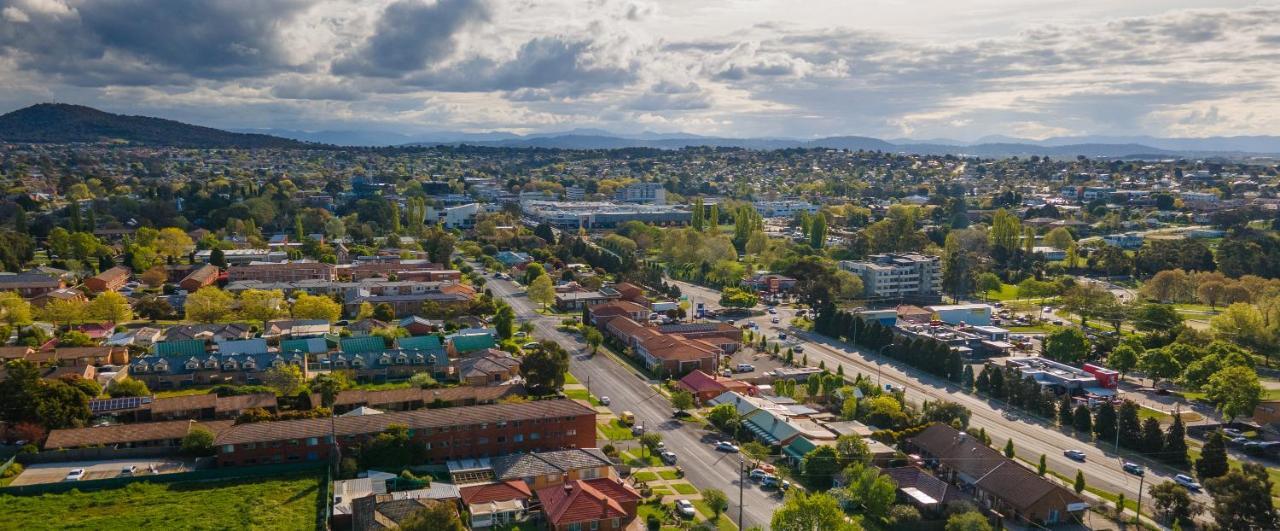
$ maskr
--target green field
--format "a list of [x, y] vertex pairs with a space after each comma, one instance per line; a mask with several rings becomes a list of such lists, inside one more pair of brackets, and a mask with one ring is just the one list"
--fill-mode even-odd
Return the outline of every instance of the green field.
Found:
[[25, 530], [54, 529], [130, 530], [163, 528], [182, 529], [242, 529], [311, 530], [316, 528], [322, 477], [316, 474], [294, 475], [272, 479], [244, 479], [212, 482], [159, 484], [135, 482], [121, 488], [86, 492], [73, 490], [65, 493], [34, 496], [0, 496], [0, 527]]
[[1018, 289], [1017, 285], [1009, 284], [1002, 284], [1000, 290], [996, 291], [989, 291], [984, 294], [987, 299], [994, 301], [1005, 301], [1018, 298]]

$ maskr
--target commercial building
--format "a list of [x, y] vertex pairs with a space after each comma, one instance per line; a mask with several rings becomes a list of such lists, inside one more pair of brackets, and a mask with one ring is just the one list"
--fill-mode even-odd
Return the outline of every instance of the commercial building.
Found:
[[242, 466], [255, 464], [329, 460], [334, 447], [365, 442], [395, 424], [408, 426], [413, 440], [423, 445], [428, 463], [441, 463], [455, 459], [489, 457], [523, 452], [594, 447], [596, 441], [595, 410], [577, 401], [562, 399], [513, 404], [500, 404], [440, 409], [429, 409], [358, 416], [251, 423], [234, 426], [215, 436], [216, 459], [220, 466]]
[[621, 189], [616, 192], [616, 200], [620, 202], [629, 203], [640, 203], [656, 205], [666, 205], [666, 191], [662, 184], [650, 182], [651, 183], [635, 183]]
[[992, 306], [987, 304], [959, 304], [955, 305], [937, 305], [929, 306], [925, 308], [936, 315], [937, 319], [947, 324], [958, 325], [986, 326], [991, 324]]
[[571, 230], [601, 228], [612, 228], [629, 221], [638, 221], [660, 225], [687, 225], [691, 219], [691, 212], [683, 207], [671, 205], [615, 203], [609, 202], [565, 202], [534, 200], [521, 201], [524, 213], [535, 221], [549, 224], [558, 228]]
[[426, 223], [431, 224], [439, 224], [451, 229], [468, 229], [474, 226], [475, 217], [484, 210], [480, 203], [473, 203], [439, 208], [432, 206], [428, 206], [426, 214]]
[[941, 296], [942, 270], [939, 257], [915, 253], [870, 255], [866, 261], [839, 261], [840, 268], [858, 275], [863, 280], [864, 294], [867, 298], [890, 299], [937, 300]]
[[1074, 394], [1078, 391], [1082, 391], [1100, 395], [1113, 393], [1109, 393], [1103, 388], [1095, 375], [1082, 369], [1041, 357], [1011, 357], [1004, 360], [1008, 365], [1017, 369], [1023, 378], [1032, 378], [1041, 386], [1050, 388], [1056, 391]]
[[768, 218], [778, 217], [787, 218], [791, 218], [802, 212], [813, 214], [819, 212], [819, 205], [814, 204], [803, 200], [793, 200], [763, 201], [755, 201], [754, 207], [761, 217]]
[[[270, 262], [277, 263], [286, 261], [289, 257], [285, 251], [275, 251], [267, 249], [231, 249], [222, 251], [227, 266], [244, 265], [255, 262]], [[212, 250], [203, 250], [195, 252], [195, 260], [204, 263], [209, 263], [212, 255]]]

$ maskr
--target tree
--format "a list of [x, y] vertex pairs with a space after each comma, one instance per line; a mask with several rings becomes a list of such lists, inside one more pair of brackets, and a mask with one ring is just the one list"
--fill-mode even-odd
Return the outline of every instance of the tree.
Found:
[[827, 233], [827, 225], [826, 216], [820, 212], [814, 216], [809, 235], [809, 245], [815, 249], [822, 249], [825, 244]]
[[181, 440], [181, 450], [188, 455], [197, 457], [213, 455], [214, 449], [214, 434], [206, 428], [199, 426], [193, 426]]
[[187, 321], [202, 323], [213, 323], [225, 321], [231, 317], [234, 298], [228, 293], [214, 286], [206, 286], [187, 296], [184, 306]]
[[1076, 407], [1073, 413], [1072, 427], [1078, 431], [1087, 434], [1092, 431], [1092, 416], [1088, 407], [1082, 404]]
[[830, 488], [835, 475], [839, 470], [839, 457], [835, 449], [829, 446], [820, 446], [805, 454], [801, 462], [801, 470], [806, 484], [813, 490], [826, 490]]
[[290, 396], [295, 394], [302, 389], [305, 379], [301, 370], [295, 365], [287, 365], [279, 367], [272, 367], [264, 371], [261, 375], [261, 379], [264, 385], [272, 388], [279, 396]]
[[711, 520], [713, 522], [718, 521], [720, 515], [728, 508], [729, 500], [725, 493], [721, 490], [714, 488], [702, 489], [702, 500], [713, 513]]
[[1229, 462], [1226, 451], [1226, 436], [1220, 431], [1214, 431], [1209, 437], [1202, 449], [1200, 458], [1195, 461], [1195, 471], [1198, 478], [1205, 481], [1225, 475], [1229, 469]]
[[340, 319], [342, 314], [342, 306], [330, 297], [322, 295], [310, 295], [305, 292], [299, 292], [292, 307], [292, 314], [295, 319], [306, 319], [323, 320], [333, 323]]
[[733, 308], [750, 308], [759, 303], [758, 298], [755, 294], [739, 288], [733, 287], [727, 287], [722, 290], [719, 303], [723, 306]]
[[1208, 399], [1215, 404], [1218, 410], [1228, 417], [1230, 422], [1239, 415], [1252, 413], [1261, 400], [1263, 390], [1255, 371], [1245, 367], [1235, 366], [1222, 369], [1209, 378], [1208, 382], [1204, 387], [1204, 391]]
[[42, 320], [47, 321], [57, 326], [73, 324], [84, 320], [87, 305], [83, 302], [79, 300], [67, 299], [53, 299], [46, 304], [39, 313]]
[[1166, 481], [1162, 483], [1150, 486], [1148, 490], [1157, 513], [1162, 516], [1163, 520], [1170, 523], [1177, 521], [1190, 522], [1203, 511], [1203, 507], [1195, 502], [1186, 488], [1172, 481]]
[[1064, 227], [1057, 227], [1047, 233], [1043, 238], [1044, 245], [1058, 249], [1065, 250], [1074, 244], [1074, 239], [1070, 231]]
[[986, 272], [976, 276], [976, 288], [978, 292], [982, 294], [984, 298], [994, 291], [998, 292], [1001, 288], [1003, 284], [999, 276], [990, 272]]
[[1086, 356], [1089, 351], [1089, 342], [1082, 332], [1075, 328], [1058, 328], [1049, 334], [1043, 341], [1043, 353], [1045, 357], [1064, 363], [1073, 364], [1077, 363]]
[[596, 354], [604, 339], [603, 335], [597, 328], [590, 326], [584, 327], [584, 338], [590, 347], [592, 355]]
[[1158, 349], [1149, 349], [1144, 352], [1139, 359], [1137, 368], [1156, 381], [1174, 377], [1181, 373], [1181, 365], [1168, 349], [1164, 348]]
[[671, 398], [672, 407], [679, 411], [684, 411], [694, 407], [694, 396], [687, 391], [676, 391]]
[[1081, 493], [1085, 490], [1086, 486], [1085, 478], [1082, 471], [1078, 469], [1073, 485], [1074, 489], [1077, 494]]
[[151, 392], [143, 381], [130, 378], [126, 378], [121, 380], [112, 380], [106, 389], [107, 395], [113, 398], [135, 397], [150, 396]]
[[[89, 396], [80, 388], [69, 384], [61, 380], [53, 380], [44, 383], [35, 388], [35, 417], [47, 428], [51, 429], [81, 427], [87, 422], [91, 415], [89, 407]], [[29, 418], [20, 420], [33, 420]]]
[[168, 259], [176, 259], [187, 255], [195, 246], [191, 238], [179, 228], [169, 227], [159, 231], [153, 246], [159, 256]]
[[536, 395], [547, 394], [563, 387], [565, 379], [569, 366], [569, 357], [567, 353], [559, 344], [549, 341], [541, 341], [540, 348], [526, 354], [521, 363], [521, 372], [525, 379], [531, 393]]
[[886, 517], [894, 501], [897, 487], [890, 478], [879, 473], [878, 469], [860, 463], [856, 463], [846, 468], [842, 473], [846, 487], [837, 495], [844, 499], [846, 505], [850, 505], [861, 508], [865, 516], [877, 520], [881, 520]]
[[210, 255], [209, 263], [220, 268], [227, 268], [227, 262], [225, 258], [225, 253], [221, 248], [215, 248], [211, 250]]
[[28, 325], [32, 323], [32, 308], [30, 304], [15, 292], [7, 291], [0, 293], [0, 320], [11, 327]]
[[733, 404], [721, 404], [712, 408], [707, 413], [705, 417], [711, 424], [722, 430], [730, 432], [735, 432], [738, 419], [737, 411]]
[[1109, 402], [1104, 402], [1098, 409], [1094, 417], [1094, 433], [1099, 441], [1111, 441], [1115, 437], [1117, 428], [1116, 421], [1116, 411], [1113, 405]]
[[318, 375], [313, 379], [310, 385], [312, 392], [319, 393], [321, 397], [321, 405], [326, 408], [332, 408], [337, 397], [340, 392], [350, 387], [351, 383], [344, 372], [337, 371], [330, 371], [332, 372]]
[[975, 511], [968, 511], [961, 513], [953, 514], [947, 520], [945, 527], [945, 531], [991, 531], [992, 527], [986, 517]]
[[87, 305], [86, 310], [87, 315], [96, 320], [108, 322], [115, 324], [124, 323], [133, 319], [133, 311], [127, 299], [122, 295], [113, 291], [106, 291], [99, 294]]
[[860, 531], [862, 526], [846, 520], [844, 513], [837, 499], [828, 494], [822, 493], [809, 494], [798, 490], [794, 490], [786, 496], [785, 502], [772, 514], [770, 528], [775, 531]]
[[1165, 435], [1161, 429], [1159, 421], [1151, 417], [1147, 417], [1142, 424], [1142, 433], [1140, 447], [1141, 451], [1148, 455], [1159, 457], [1163, 456], [1164, 445], [1165, 441]]
[[395, 311], [393, 306], [388, 303], [384, 302], [374, 306], [372, 317], [377, 320], [385, 322], [395, 321]]
[[639, 441], [640, 445], [646, 450], [650, 456], [658, 451], [658, 445], [662, 443], [662, 438], [661, 434], [655, 431], [647, 431], [640, 436]]
[[501, 302], [493, 319], [496, 333], [500, 340], [512, 339], [514, 333], [515, 313], [513, 309], [508, 305]]
[[1185, 436], [1185, 427], [1180, 414], [1174, 414], [1172, 422], [1165, 436], [1162, 455], [1165, 462], [1180, 468], [1185, 467], [1188, 463], [1187, 446]]
[[928, 422], [938, 422], [950, 425], [954, 423], [958, 423], [961, 430], [968, 427], [971, 414], [970, 410], [961, 404], [940, 400], [928, 401], [924, 403], [921, 414], [922, 420]]
[[1133, 449], [1140, 449], [1140, 445], [1142, 440], [1142, 429], [1141, 422], [1138, 415], [1138, 406], [1134, 401], [1126, 400], [1122, 402], [1118, 411], [1117, 422], [1119, 433], [1119, 442], [1121, 446]]
[[1004, 455], [1009, 458], [1013, 458], [1015, 455], [1015, 448], [1012, 439], [1008, 439], [1004, 448]]
[[1167, 304], [1145, 304], [1138, 307], [1137, 311], [1133, 314], [1131, 319], [1135, 329], [1146, 332], [1170, 330], [1182, 324], [1183, 319], [1174, 306]]
[[989, 235], [992, 248], [1001, 250], [1010, 255], [1019, 248], [1018, 244], [1022, 234], [1022, 230], [1020, 222], [1015, 215], [1002, 208], [993, 213], [992, 224]]
[[842, 467], [847, 467], [854, 464], [867, 464], [871, 462], [872, 455], [868, 446], [859, 435], [854, 434], [843, 435], [838, 437], [835, 448], [839, 459], [839, 465]]
[[433, 501], [428, 506], [418, 510], [400, 523], [399, 529], [403, 531], [467, 531], [467, 527], [463, 523], [456, 508], [453, 503], [442, 501]]
[[248, 289], [239, 294], [238, 314], [242, 319], [261, 322], [264, 330], [268, 321], [284, 316], [287, 310], [284, 293], [280, 290], [270, 290]]
[[550, 278], [545, 274], [534, 279], [532, 283], [528, 285], [527, 291], [529, 299], [544, 306], [544, 309], [555, 302], [555, 290]]
[[521, 280], [527, 285], [531, 284], [535, 279], [541, 276], [546, 276], [546, 272], [545, 267], [540, 263], [536, 262], [532, 262], [526, 265], [524, 273]]
[[1137, 365], [1139, 357], [1137, 351], [1131, 346], [1127, 344], [1121, 344], [1114, 348], [1107, 358], [1107, 362], [1111, 369], [1118, 371], [1122, 381], [1125, 374], [1134, 369]]
[[1211, 329], [1216, 337], [1235, 343], [1264, 355], [1269, 365], [1271, 352], [1274, 341], [1271, 331], [1266, 327], [1266, 323], [1260, 311], [1254, 305], [1242, 302], [1238, 302], [1230, 305], [1219, 314], [1210, 320]]
[[1213, 500], [1212, 514], [1217, 525], [1222, 529], [1273, 529], [1280, 528], [1280, 521], [1272, 500], [1272, 483], [1264, 466], [1256, 463], [1244, 463], [1241, 470], [1231, 470], [1224, 475], [1206, 481], [1205, 485]]

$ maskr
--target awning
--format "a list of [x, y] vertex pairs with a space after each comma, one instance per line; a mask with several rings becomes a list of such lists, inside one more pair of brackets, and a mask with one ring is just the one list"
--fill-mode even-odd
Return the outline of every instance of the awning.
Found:
[[749, 430], [756, 436], [756, 438], [767, 444], [779, 444], [781, 441], [770, 433], [770, 432], [754, 423], [749, 422], [745, 424]]
[[1117, 391], [1115, 389], [1111, 389], [1099, 387], [1089, 387], [1082, 389], [1086, 392], [1093, 395], [1105, 397], [1112, 397], [1117, 395]]

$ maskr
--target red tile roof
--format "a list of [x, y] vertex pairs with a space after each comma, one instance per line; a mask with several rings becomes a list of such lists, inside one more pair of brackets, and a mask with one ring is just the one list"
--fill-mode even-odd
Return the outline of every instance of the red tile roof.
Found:
[[505, 501], [521, 499], [527, 499], [532, 497], [532, 491], [524, 481], [519, 479], [502, 482], [465, 486], [460, 489], [462, 499], [465, 504], [486, 503], [498, 501]]
[[633, 516], [625, 510], [621, 503], [640, 499], [639, 494], [632, 488], [608, 477], [589, 480], [574, 480], [561, 485], [542, 489], [536, 492], [550, 523], [557, 526], [578, 522], [585, 522]]

